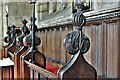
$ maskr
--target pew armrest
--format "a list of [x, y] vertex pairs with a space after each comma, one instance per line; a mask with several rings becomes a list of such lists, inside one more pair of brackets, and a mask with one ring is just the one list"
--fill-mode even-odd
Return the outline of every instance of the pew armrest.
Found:
[[14, 64], [15, 63], [11, 60], [9, 59], [11, 58], [5, 58], [2, 60], [0, 60], [0, 67], [9, 66], [13, 66]]

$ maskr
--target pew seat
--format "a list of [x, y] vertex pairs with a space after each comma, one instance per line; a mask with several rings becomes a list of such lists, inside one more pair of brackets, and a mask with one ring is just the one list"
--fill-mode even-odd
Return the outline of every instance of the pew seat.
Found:
[[0, 67], [6, 66], [10, 66], [14, 65], [14, 63], [11, 59], [10, 61], [10, 58], [3, 58], [3, 60], [0, 60]]
[[[47, 63], [46, 62], [46, 67], [45, 69], [35, 64], [28, 62], [30, 61], [25, 60], [23, 61], [27, 64], [26, 66], [35, 72], [36, 72], [41, 75], [45, 77], [43, 78], [51, 78], [49, 79], [54, 78], [61, 79], [65, 78], [63, 79], [70, 78], [83, 78], [81, 79], [88, 78], [92, 78], [90, 79], [95, 80], [97, 79], [96, 75], [97, 77], [95, 69], [89, 64], [86, 62], [82, 54], [78, 53], [74, 55], [67, 63], [62, 66], [62, 65], [58, 67], [55, 67], [59, 65], [53, 66], [56, 64], [51, 65], [53, 64], [48, 64], [50, 63], [46, 61]], [[33, 75], [34, 77], [37, 75]]]
[[46, 61], [46, 70], [47, 70], [55, 74], [57, 74], [58, 71], [63, 65], [50, 61]]

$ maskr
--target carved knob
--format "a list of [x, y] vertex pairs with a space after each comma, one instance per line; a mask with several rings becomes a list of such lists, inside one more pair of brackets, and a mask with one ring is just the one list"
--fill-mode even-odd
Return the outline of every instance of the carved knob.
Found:
[[[31, 45], [32, 47], [32, 34], [30, 34], [28, 35], [23, 38], [23, 42], [24, 46], [30, 47]], [[35, 36], [35, 46], [36, 46], [40, 45], [41, 41], [39, 37]]]

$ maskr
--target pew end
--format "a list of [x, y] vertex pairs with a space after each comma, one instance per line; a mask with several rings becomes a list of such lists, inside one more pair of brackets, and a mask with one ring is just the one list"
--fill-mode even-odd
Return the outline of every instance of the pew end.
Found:
[[[48, 63], [45, 65], [49, 65], [52, 66], [52, 70], [47, 68], [47, 66], [45, 69], [39, 66], [29, 62], [30, 61], [24, 60], [24, 61], [30, 69], [31, 69], [38, 72], [39, 74], [44, 76], [44, 78], [57, 79], [66, 79], [64, 80], [69, 79], [74, 79], [72, 78], [77, 79], [87, 79], [96, 80], [97, 78], [97, 74], [95, 68], [94, 68], [87, 62], [86, 61], [83, 56], [82, 54], [78, 53], [75, 55], [64, 65], [57, 64], [49, 61], [45, 62]], [[54, 70], [57, 70], [57, 73], [54, 72]], [[58, 66], [53, 66], [56, 65]], [[53, 64], [50, 64], [51, 63]], [[59, 69], [56, 69], [57, 68]]]

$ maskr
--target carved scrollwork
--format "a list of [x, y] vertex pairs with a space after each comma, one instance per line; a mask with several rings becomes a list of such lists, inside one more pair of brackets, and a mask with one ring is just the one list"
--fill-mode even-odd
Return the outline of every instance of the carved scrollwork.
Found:
[[79, 48], [78, 45], [79, 47], [79, 40], [78, 42], [79, 35], [77, 31], [72, 31], [71, 33], [67, 34], [64, 40], [64, 47], [66, 51], [67, 52], [71, 54], [74, 54], [78, 52]]
[[83, 34], [82, 44], [81, 49], [81, 53], [83, 54], [87, 52], [89, 50], [90, 46], [90, 42], [89, 38], [85, 35]]
[[[75, 54], [80, 50], [82, 54], [86, 53], [89, 49], [90, 45], [90, 41], [88, 37], [83, 34], [80, 34], [79, 30], [75, 30], [71, 32], [72, 33], [67, 34], [64, 40], [64, 47], [67, 53], [68, 52], [70, 54]], [[80, 38], [80, 35], [82, 35], [81, 43], [79, 42]], [[79, 47], [79, 45], [80, 45], [80, 46]]]

